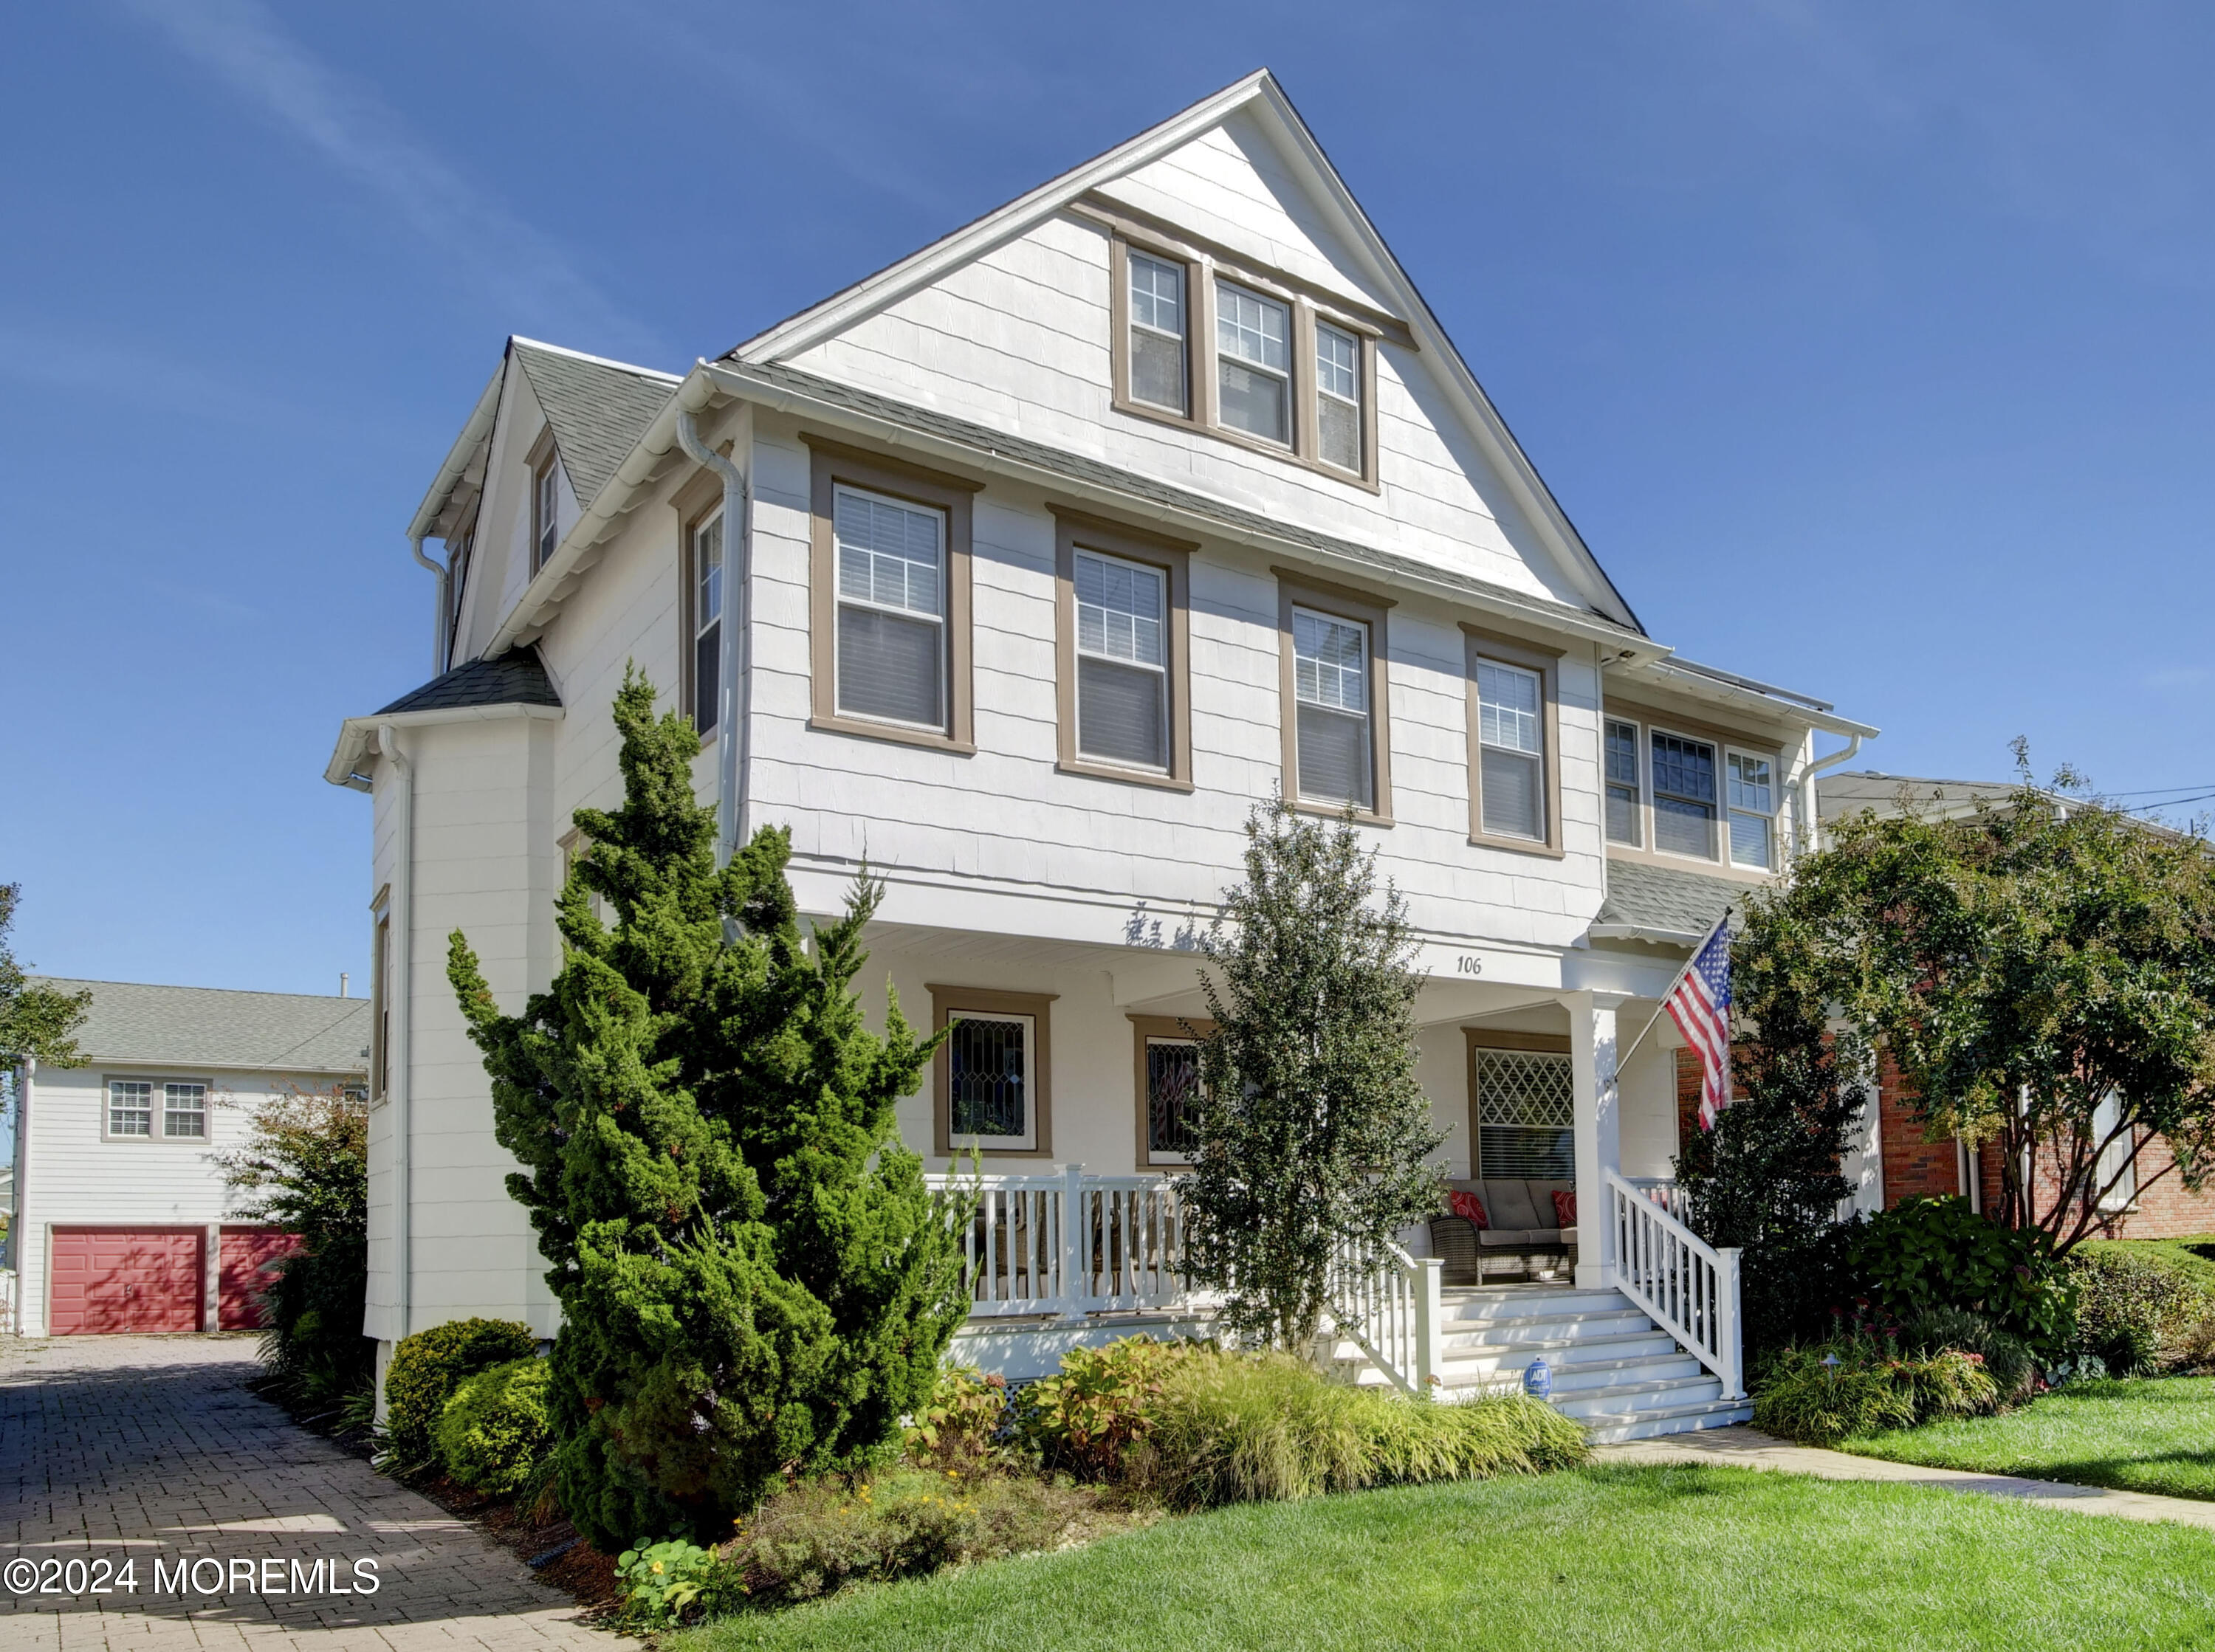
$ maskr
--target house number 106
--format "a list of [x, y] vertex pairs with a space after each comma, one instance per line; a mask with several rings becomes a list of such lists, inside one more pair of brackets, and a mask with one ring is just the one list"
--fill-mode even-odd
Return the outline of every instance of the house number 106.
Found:
[[1457, 961], [1457, 967], [1459, 973], [1468, 976], [1481, 976], [1483, 972], [1483, 962], [1481, 958], [1470, 955], [1460, 955]]

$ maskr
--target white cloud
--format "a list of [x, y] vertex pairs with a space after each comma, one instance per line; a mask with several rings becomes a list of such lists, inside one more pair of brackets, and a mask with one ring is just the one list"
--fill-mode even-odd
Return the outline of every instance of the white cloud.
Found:
[[258, 0], [197, 0], [189, 5], [126, 0], [131, 9], [191, 59], [218, 77], [382, 204], [446, 269], [459, 271], [513, 316], [512, 327], [656, 360], [666, 352], [652, 330], [627, 314], [580, 271], [563, 248], [484, 193], [414, 134], [402, 117], [366, 86], [335, 73], [287, 34]]

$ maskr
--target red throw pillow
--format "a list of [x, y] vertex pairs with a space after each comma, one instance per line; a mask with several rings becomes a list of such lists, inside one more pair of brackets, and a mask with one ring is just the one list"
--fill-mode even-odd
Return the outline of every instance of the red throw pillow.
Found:
[[1578, 1225], [1577, 1205], [1577, 1196], [1574, 1190], [1554, 1190], [1551, 1196], [1557, 1227], [1562, 1228], [1573, 1227]]
[[1481, 1200], [1474, 1193], [1457, 1190], [1449, 1191], [1449, 1204], [1451, 1214], [1469, 1221], [1476, 1228], [1482, 1230], [1488, 1227], [1488, 1218]]

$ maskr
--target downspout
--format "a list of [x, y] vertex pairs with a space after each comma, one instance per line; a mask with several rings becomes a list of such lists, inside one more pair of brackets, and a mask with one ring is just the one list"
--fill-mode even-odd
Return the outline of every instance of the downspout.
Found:
[[392, 762], [399, 783], [395, 835], [396, 860], [390, 901], [393, 926], [390, 978], [387, 981], [388, 1012], [393, 1014], [387, 1033], [388, 1104], [393, 1111], [396, 1151], [393, 1167], [394, 1258], [397, 1340], [410, 1333], [412, 1299], [412, 1209], [410, 1200], [412, 1098], [412, 884], [414, 772], [412, 762], [402, 750], [397, 728], [387, 721], [377, 725], [380, 755]]
[[[720, 634], [717, 775], [718, 865], [727, 864], [745, 836], [746, 746], [749, 732], [750, 689], [748, 656], [751, 529], [747, 474], [735, 462], [708, 446], [700, 437], [694, 407], [679, 410], [676, 428], [678, 443], [690, 458], [721, 477], [723, 486], [724, 590]], [[702, 406], [712, 393], [703, 385], [699, 395]]]
[[433, 561], [424, 554], [422, 545], [426, 535], [421, 533], [411, 533], [408, 537], [411, 554], [417, 563], [434, 575], [438, 582], [433, 643], [433, 676], [443, 675], [446, 669], [450, 633], [449, 613], [451, 599], [450, 567]]
[[1822, 774], [1855, 757], [1862, 746], [1863, 736], [1856, 732], [1848, 737], [1848, 744], [1840, 750], [1811, 762], [1802, 776], [1801, 792], [1804, 811], [1800, 850], [1803, 854], [1819, 848], [1819, 823], [1817, 810], [1817, 778]]

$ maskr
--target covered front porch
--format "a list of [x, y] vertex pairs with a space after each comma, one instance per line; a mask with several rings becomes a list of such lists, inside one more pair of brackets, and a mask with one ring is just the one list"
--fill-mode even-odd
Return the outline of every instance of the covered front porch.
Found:
[[[1722, 1399], [1743, 1393], [1737, 1369], [1734, 1257], [1709, 1251], [1675, 1218], [1669, 1178], [1679, 1129], [1675, 1033], [1662, 1017], [1618, 1072], [1617, 1051], [1645, 1028], [1676, 967], [1669, 953], [1641, 947], [1586, 957], [1445, 953], [1417, 999], [1419, 1078], [1431, 1102], [1443, 1178], [1499, 1211], [1482, 1231], [1456, 1225], [1446, 1208], [1372, 1252], [1343, 1255], [1334, 1283], [1342, 1356], [1371, 1379], [1425, 1391], [1495, 1383], [1591, 1337], [1623, 1336], [1639, 1374], [1657, 1333], [1697, 1364]], [[954, 1029], [920, 1092], [902, 1107], [901, 1129], [939, 1185], [973, 1190], [979, 1205], [963, 1238], [973, 1306], [955, 1357], [1018, 1379], [1052, 1372], [1068, 1348], [1132, 1334], [1204, 1334], [1212, 1305], [1182, 1276], [1182, 1221], [1171, 1180], [1186, 1161], [1196, 1038], [1209, 1031], [1196, 951], [1171, 945], [1090, 945], [880, 923], [860, 988], [880, 1011], [888, 986], [913, 1024]], [[1519, 1348], [1502, 1291], [1547, 1299]]]

